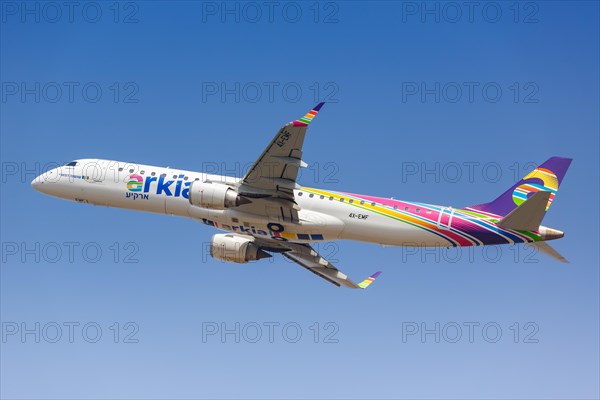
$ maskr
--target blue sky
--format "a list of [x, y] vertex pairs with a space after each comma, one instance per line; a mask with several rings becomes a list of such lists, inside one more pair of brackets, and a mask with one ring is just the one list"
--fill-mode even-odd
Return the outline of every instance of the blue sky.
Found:
[[[2, 236], [0, 396], [7, 398], [599, 398], [598, 154], [599, 150], [599, 8], [596, 2], [481, 3], [471, 11], [461, 3], [379, 2], [280, 3], [269, 9], [269, 3], [178, 2], [81, 3], [72, 10], [60, 3], [1, 2], [1, 232]], [[76, 204], [44, 196], [32, 190], [28, 183], [48, 166], [78, 158], [93, 157], [234, 174], [255, 160], [281, 125], [300, 116], [323, 99], [328, 102], [311, 125], [304, 147], [304, 160], [311, 166], [299, 179], [303, 185], [462, 207], [493, 199], [534, 166], [555, 155], [575, 159], [543, 224], [566, 231], [565, 238], [552, 244], [571, 261], [567, 266], [523, 248], [498, 247], [460, 252], [418, 251], [347, 242], [319, 246], [319, 250], [357, 281], [379, 269], [385, 273], [365, 292], [337, 289], [282, 258], [244, 265], [223, 264], [206, 256], [206, 246], [214, 230], [191, 220]]]

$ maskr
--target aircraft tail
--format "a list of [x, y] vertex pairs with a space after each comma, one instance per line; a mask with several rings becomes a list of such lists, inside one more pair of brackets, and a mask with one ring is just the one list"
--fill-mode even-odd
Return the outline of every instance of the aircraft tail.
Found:
[[503, 228], [514, 230], [534, 231], [538, 230], [545, 215], [545, 211], [551, 194], [549, 191], [537, 191], [523, 203], [513, 210], [507, 215], [498, 221], [497, 225]]
[[572, 158], [552, 157], [528, 174], [521, 180], [497, 198], [491, 202], [466, 207], [467, 210], [479, 211], [496, 215], [503, 217], [508, 215], [519, 206], [523, 204], [535, 193], [541, 191], [550, 192], [545, 209], [542, 213], [542, 217], [549, 208], [560, 185], [570, 165]]

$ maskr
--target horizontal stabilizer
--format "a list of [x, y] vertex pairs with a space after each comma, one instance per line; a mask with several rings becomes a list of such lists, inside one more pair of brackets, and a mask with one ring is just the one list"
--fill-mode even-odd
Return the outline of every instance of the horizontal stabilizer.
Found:
[[537, 231], [545, 214], [546, 207], [551, 194], [549, 191], [540, 191], [536, 192], [524, 202], [499, 221], [498, 221], [497, 225], [505, 229], [531, 231]]
[[569, 263], [569, 261], [557, 251], [547, 243], [543, 241], [527, 243], [525, 244], [529, 246], [544, 254], [564, 263]]

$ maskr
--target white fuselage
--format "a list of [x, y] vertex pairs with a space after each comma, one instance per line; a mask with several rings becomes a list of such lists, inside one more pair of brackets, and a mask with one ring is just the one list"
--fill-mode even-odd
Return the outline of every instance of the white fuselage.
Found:
[[[33, 188], [49, 195], [82, 203], [129, 209], [193, 218], [222, 230], [264, 238], [272, 238], [297, 242], [329, 241], [346, 239], [387, 245], [429, 247], [448, 246], [448, 241], [432, 233], [381, 214], [375, 210], [361, 209], [328, 196], [315, 194], [313, 189], [299, 187], [295, 192], [295, 198], [300, 208], [298, 222], [291, 222], [282, 218], [264, 216], [240, 211], [235, 207], [222, 210], [212, 210], [191, 205], [186, 194], [191, 182], [209, 180], [235, 184], [240, 178], [221, 176], [169, 168], [98, 159], [77, 160], [76, 166], [62, 166], [37, 177], [32, 183]], [[140, 183], [131, 180], [132, 175], [139, 177]]]

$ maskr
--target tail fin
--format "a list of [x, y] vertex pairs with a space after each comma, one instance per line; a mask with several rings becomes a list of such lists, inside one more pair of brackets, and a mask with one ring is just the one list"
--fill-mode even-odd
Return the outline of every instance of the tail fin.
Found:
[[550, 194], [545, 211], [548, 210], [561, 183], [570, 165], [572, 158], [552, 157], [528, 174], [521, 180], [497, 198], [491, 202], [466, 207], [466, 209], [488, 213], [501, 216], [506, 216], [524, 202], [534, 193], [540, 191], [549, 191]]

